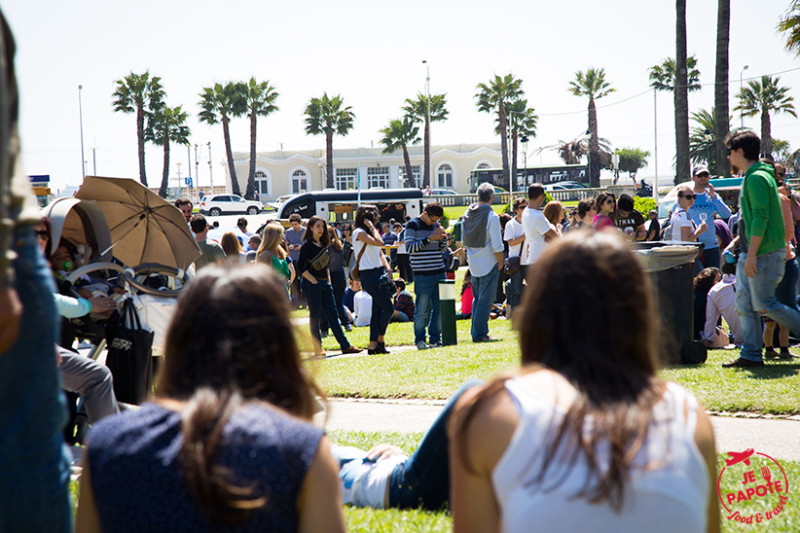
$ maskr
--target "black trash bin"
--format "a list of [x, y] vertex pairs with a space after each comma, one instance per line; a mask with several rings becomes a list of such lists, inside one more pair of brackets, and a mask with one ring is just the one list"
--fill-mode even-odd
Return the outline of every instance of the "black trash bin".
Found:
[[694, 314], [693, 297], [693, 280], [694, 262], [701, 249], [701, 244], [694, 242], [666, 241], [668, 242], [633, 242], [632, 247], [640, 257], [650, 277], [656, 308], [660, 319], [659, 338], [659, 351], [662, 361], [667, 364], [697, 364], [705, 362], [708, 351], [702, 343], [694, 340], [693, 331]]

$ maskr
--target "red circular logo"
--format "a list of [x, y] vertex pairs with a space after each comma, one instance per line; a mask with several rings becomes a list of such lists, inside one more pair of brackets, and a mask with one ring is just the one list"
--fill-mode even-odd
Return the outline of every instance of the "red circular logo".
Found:
[[778, 461], [767, 455], [748, 449], [742, 452], [726, 452], [731, 457], [725, 459], [725, 464], [720, 472], [717, 486], [719, 498], [728, 520], [749, 524], [758, 524], [772, 519], [779, 515], [789, 500], [789, 481], [783, 468]]

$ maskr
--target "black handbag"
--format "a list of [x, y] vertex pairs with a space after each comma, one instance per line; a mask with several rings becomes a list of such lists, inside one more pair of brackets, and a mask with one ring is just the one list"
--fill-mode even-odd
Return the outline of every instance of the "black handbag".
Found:
[[520, 256], [513, 256], [505, 259], [504, 264], [503, 270], [505, 274], [510, 275], [517, 274], [520, 270], [521, 264], [521, 260]]
[[118, 401], [137, 405], [144, 401], [151, 392], [153, 381], [152, 348], [154, 332], [146, 330], [142, 328], [138, 313], [131, 298], [126, 298], [119, 319], [115, 322], [109, 322], [106, 326], [107, 357], [106, 364], [113, 376], [113, 383], [115, 395]]

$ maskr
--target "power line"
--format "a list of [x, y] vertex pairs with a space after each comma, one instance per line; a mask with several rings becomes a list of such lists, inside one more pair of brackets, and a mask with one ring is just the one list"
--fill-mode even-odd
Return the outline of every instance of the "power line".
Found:
[[[628, 101], [650, 93], [654, 89], [650, 86], [649, 88], [627, 98], [614, 102], [603, 105], [597, 106], [596, 109], [603, 109], [615, 106], [624, 103]], [[775, 76], [800, 70], [800, 67], [797, 67], [772, 73], [753, 76], [747, 78], [743, 78], [742, 81], [750, 81], [760, 79], [764, 76]], [[554, 113], [543, 113], [537, 115], [540, 117], [550, 117], [576, 115], [581, 114], [585, 114], [587, 110], [585, 110], [566, 112]], [[709, 83], [700, 84], [700, 87], [716, 86], [718, 82], [707, 82]], [[738, 82], [738, 80], [729, 80], [726, 82], [720, 82], [720, 84], [725, 83], [730, 84]]]

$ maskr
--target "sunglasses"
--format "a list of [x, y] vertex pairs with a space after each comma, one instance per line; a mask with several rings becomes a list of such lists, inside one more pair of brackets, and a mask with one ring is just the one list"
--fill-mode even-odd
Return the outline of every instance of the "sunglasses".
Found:
[[694, 200], [696, 197], [696, 195], [690, 194], [688, 195], [680, 195], [678, 196], [687, 199]]

